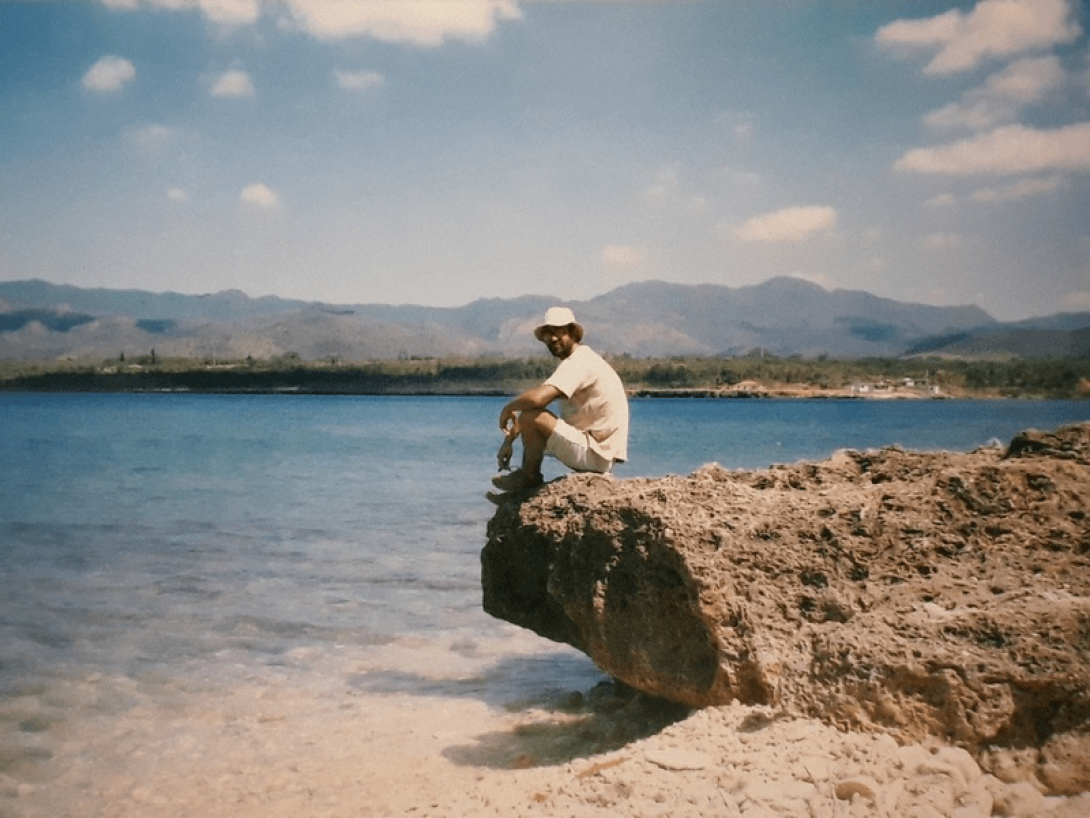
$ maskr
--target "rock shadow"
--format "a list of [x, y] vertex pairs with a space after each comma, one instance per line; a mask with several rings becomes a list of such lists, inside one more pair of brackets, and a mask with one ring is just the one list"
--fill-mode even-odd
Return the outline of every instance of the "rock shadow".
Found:
[[[692, 713], [690, 708], [641, 693], [618, 681], [605, 678], [584, 655], [575, 653], [507, 657], [481, 674], [458, 678], [433, 678], [406, 671], [374, 671], [351, 676], [345, 681], [353, 688], [379, 694], [409, 694], [434, 697], [473, 698], [510, 713], [517, 722], [508, 730], [490, 732], [477, 737], [473, 744], [447, 747], [441, 754], [458, 765], [504, 769], [562, 765], [570, 761], [620, 749], [630, 743], [651, 736]], [[557, 680], [570, 680], [570, 686]]]
[[504, 657], [475, 673], [456, 676], [434, 676], [406, 670], [372, 670], [347, 676], [346, 683], [352, 688], [374, 694], [407, 694], [432, 697], [476, 699], [496, 708], [516, 712], [546, 705], [582, 688], [589, 689], [605, 678], [588, 657], [573, 650], [566, 650], [561, 653], [552, 652], [535, 655], [513, 655]]
[[575, 760], [618, 750], [631, 743], [655, 734], [692, 713], [687, 707], [643, 694], [619, 682], [601, 682], [585, 695], [577, 692], [560, 697], [533, 711], [526, 711], [527, 718], [509, 730], [492, 732], [478, 736], [475, 744], [447, 747], [441, 754], [458, 765], [499, 769], [521, 769], [545, 766], [559, 766]]

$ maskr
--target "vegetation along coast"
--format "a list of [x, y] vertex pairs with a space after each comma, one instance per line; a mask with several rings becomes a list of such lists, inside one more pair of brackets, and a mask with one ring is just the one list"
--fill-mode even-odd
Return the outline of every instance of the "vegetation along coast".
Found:
[[[782, 357], [758, 353], [739, 357], [697, 357], [637, 358], [611, 355], [610, 359], [634, 397], [889, 399], [1013, 398], [1078, 399], [1090, 397], [1090, 358], [975, 360], [929, 357], [849, 359]], [[99, 360], [0, 361], [0, 391], [132, 392], [171, 391], [207, 392], [404, 395], [499, 395], [513, 393], [548, 375], [552, 362], [542, 357], [420, 357], [366, 361], [304, 360], [294, 354], [265, 359], [164, 358], [151, 354]]]

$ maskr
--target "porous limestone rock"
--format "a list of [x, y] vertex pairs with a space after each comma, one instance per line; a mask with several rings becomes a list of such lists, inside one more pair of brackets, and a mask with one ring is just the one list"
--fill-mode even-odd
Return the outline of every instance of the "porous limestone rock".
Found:
[[484, 607], [490, 614], [586, 652], [602, 670], [643, 692], [695, 707], [732, 702], [765, 704], [848, 728], [885, 727], [909, 737], [938, 736], [964, 747], [1010, 776], [1028, 775], [1049, 792], [1070, 794], [1090, 788], [1090, 422], [1049, 432], [1024, 431], [1009, 445], [964, 453], [907, 451], [894, 447], [873, 451], [841, 451], [824, 462], [781, 465], [758, 471], [729, 471], [712, 463], [689, 475], [621, 480], [573, 474], [549, 483], [528, 499], [503, 503], [490, 522], [481, 564]]

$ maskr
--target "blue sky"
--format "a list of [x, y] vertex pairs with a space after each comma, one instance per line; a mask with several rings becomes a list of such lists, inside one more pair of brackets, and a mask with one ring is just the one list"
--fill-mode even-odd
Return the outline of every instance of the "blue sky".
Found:
[[902, 300], [941, 305], [976, 304], [1003, 320], [1090, 309], [1090, 65], [1087, 8], [1076, 0], [982, 0], [978, 2], [757, 0], [565, 2], [561, 0], [90, 0], [0, 3], [0, 278], [199, 294], [227, 289], [336, 303], [404, 303], [457, 307], [479, 298], [542, 294], [577, 301], [642, 279], [743, 286], [783, 274]]

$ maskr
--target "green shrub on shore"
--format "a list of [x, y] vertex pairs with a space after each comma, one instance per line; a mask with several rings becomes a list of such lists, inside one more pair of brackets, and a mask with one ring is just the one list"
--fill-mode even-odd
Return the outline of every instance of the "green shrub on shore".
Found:
[[[158, 357], [154, 351], [146, 356], [121, 355], [109, 360], [0, 361], [0, 389], [8, 391], [160, 391], [177, 390], [234, 392], [295, 391], [325, 393], [396, 394], [507, 394], [546, 379], [555, 363], [546, 356], [522, 358], [412, 358], [346, 362], [336, 358], [308, 362], [291, 353], [270, 359], [220, 360]], [[806, 387], [818, 392], [863, 388], [911, 387], [943, 394], [1061, 398], [1090, 396], [1090, 359], [1050, 359], [981, 361], [929, 358], [832, 360], [753, 355], [733, 358], [699, 358], [639, 359], [618, 355], [611, 360], [627, 386], [634, 391], [657, 392], [672, 390], [727, 390], [750, 384]]]

